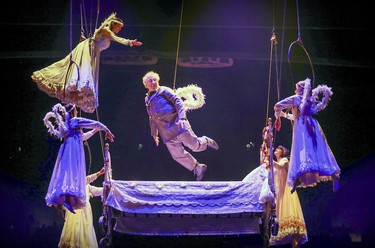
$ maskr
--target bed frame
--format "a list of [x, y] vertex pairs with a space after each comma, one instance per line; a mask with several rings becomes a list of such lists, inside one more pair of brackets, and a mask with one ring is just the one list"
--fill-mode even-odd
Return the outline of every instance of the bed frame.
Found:
[[[99, 220], [103, 236], [98, 245], [102, 248], [112, 246], [112, 231], [131, 235], [158, 236], [209, 235], [257, 234], [262, 236], [263, 247], [269, 247], [270, 235], [277, 235], [278, 229], [278, 222], [276, 217], [275, 194], [275, 189], [273, 177], [273, 159], [270, 159], [270, 169], [254, 173], [250, 180], [234, 181], [130, 181], [112, 180], [111, 159], [108, 142], [105, 146], [105, 178], [103, 184], [103, 213]], [[268, 119], [268, 126], [263, 129], [263, 146], [270, 148], [265, 156], [273, 155], [272, 142], [273, 137], [272, 128], [272, 120]], [[268, 197], [264, 192], [267, 187]], [[261, 170], [260, 166], [256, 170]]]
[[259, 178], [251, 182], [237, 181], [196, 181], [192, 182], [180, 181], [127, 181], [113, 180], [111, 173], [111, 159], [109, 149], [109, 144], [105, 144], [105, 179], [103, 183], [103, 213], [99, 220], [103, 236], [98, 244], [101, 248], [112, 247], [112, 231], [131, 235], [160, 236], [207, 235], [235, 235], [248, 234], [261, 235], [263, 247], [269, 247], [270, 234], [275, 235], [277, 221], [275, 215], [274, 199], [269, 199], [265, 202], [260, 200], [260, 189], [263, 183], [263, 179]]

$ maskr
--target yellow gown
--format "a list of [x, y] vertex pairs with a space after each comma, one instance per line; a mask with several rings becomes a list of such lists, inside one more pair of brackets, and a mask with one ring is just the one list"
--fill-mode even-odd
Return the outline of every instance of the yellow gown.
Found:
[[86, 206], [83, 208], [75, 210], [76, 214], [74, 214], [69, 211], [65, 211], [65, 221], [60, 239], [58, 246], [60, 248], [98, 248], [98, 244], [93, 223], [93, 219], [91, 205], [88, 198], [95, 196], [101, 196], [103, 191], [101, 187], [96, 187], [89, 184], [98, 178], [95, 173], [86, 177]]
[[116, 16], [115, 14], [111, 14], [95, 32], [93, 36], [82, 41], [66, 56], [62, 59], [48, 66], [33, 72], [31, 77], [41, 91], [45, 92], [50, 96], [58, 99], [63, 103], [73, 103], [83, 111], [89, 113], [94, 112], [99, 105], [98, 97], [100, 56], [102, 51], [108, 49], [112, 41], [128, 46], [133, 46], [132, 40], [119, 37], [110, 29], [110, 25]]
[[276, 216], [279, 223], [279, 227], [277, 236], [271, 236], [270, 242], [270, 246], [273, 246], [287, 244], [291, 244], [295, 243], [294, 248], [296, 244], [300, 245], [308, 241], [307, 234], [306, 226], [302, 210], [297, 192], [291, 193], [291, 187], [286, 184], [287, 177], [288, 171], [288, 166], [289, 160], [285, 157], [280, 159], [277, 163], [274, 163], [274, 176], [276, 196]]

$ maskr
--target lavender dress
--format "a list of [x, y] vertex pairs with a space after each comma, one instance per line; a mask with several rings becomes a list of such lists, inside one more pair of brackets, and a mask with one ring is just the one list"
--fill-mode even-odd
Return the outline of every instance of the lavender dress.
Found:
[[332, 176], [339, 176], [340, 172], [340, 169], [332, 152], [328, 144], [323, 131], [317, 120], [312, 116], [322, 110], [323, 106], [317, 105], [313, 102], [309, 101], [301, 116], [302, 95], [298, 95], [296, 94], [280, 101], [274, 105], [275, 115], [276, 118], [280, 117], [281, 113], [283, 109], [292, 108], [293, 118], [293, 135], [289, 168], [287, 182], [288, 186], [293, 186], [296, 181], [299, 180], [299, 187], [315, 186], [317, 182], [332, 180]]
[[108, 130], [108, 128], [100, 122], [80, 117], [75, 117], [64, 122], [64, 141], [60, 147], [53, 172], [45, 199], [47, 206], [62, 204], [65, 200], [66, 196], [73, 196], [75, 200], [71, 205], [73, 209], [78, 209], [84, 207], [86, 204], [86, 164], [84, 150], [83, 141], [91, 137], [94, 133], [94, 131], [83, 133], [81, 129], [89, 129]]

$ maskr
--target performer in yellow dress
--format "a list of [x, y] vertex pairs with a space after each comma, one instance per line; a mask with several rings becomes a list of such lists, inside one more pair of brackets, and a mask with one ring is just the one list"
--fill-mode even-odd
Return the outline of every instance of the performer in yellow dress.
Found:
[[86, 177], [86, 205], [84, 208], [75, 210], [76, 214], [66, 211], [65, 216], [65, 221], [60, 239], [58, 246], [60, 248], [98, 248], [98, 244], [93, 223], [93, 217], [92, 212], [91, 205], [89, 201], [91, 197], [98, 196], [102, 196], [103, 191], [103, 187], [96, 187], [89, 184], [94, 181], [101, 175], [105, 174], [105, 169], [104, 166], [101, 170], [96, 173], [90, 175]]
[[276, 198], [276, 214], [279, 224], [277, 236], [271, 236], [270, 242], [270, 246], [287, 244], [291, 244], [293, 248], [298, 247], [306, 242], [307, 242], [307, 232], [303, 214], [299, 199], [297, 192], [291, 194], [291, 186], [287, 185], [286, 183], [288, 171], [288, 166], [289, 162], [288, 157], [289, 153], [288, 149], [283, 146], [279, 145], [274, 152], [276, 159], [273, 163]]
[[91, 113], [99, 106], [98, 99], [98, 86], [100, 58], [101, 51], [108, 49], [113, 41], [129, 46], [140, 46], [143, 44], [136, 39], [132, 40], [119, 37], [116, 34], [121, 30], [124, 25], [123, 21], [115, 15], [117, 13], [112, 13], [102, 24], [98, 29], [96, 29], [92, 38], [88, 38], [82, 41], [64, 58], [42, 69], [33, 72], [31, 78], [37, 84], [38, 88], [52, 97], [58, 98], [63, 103], [70, 103], [74, 104], [84, 112]]

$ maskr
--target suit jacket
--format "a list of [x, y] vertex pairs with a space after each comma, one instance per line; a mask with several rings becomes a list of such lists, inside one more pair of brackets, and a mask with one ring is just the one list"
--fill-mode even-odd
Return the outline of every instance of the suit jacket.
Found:
[[148, 93], [146, 94], [145, 101], [147, 112], [149, 116], [150, 127], [151, 131], [151, 135], [154, 136], [159, 134], [163, 141], [165, 143], [172, 139], [176, 137], [180, 134], [185, 131], [179, 119], [186, 119], [186, 112], [182, 104], [182, 101], [175, 93], [171, 88], [164, 86], [160, 86], [158, 90], [150, 94]]

